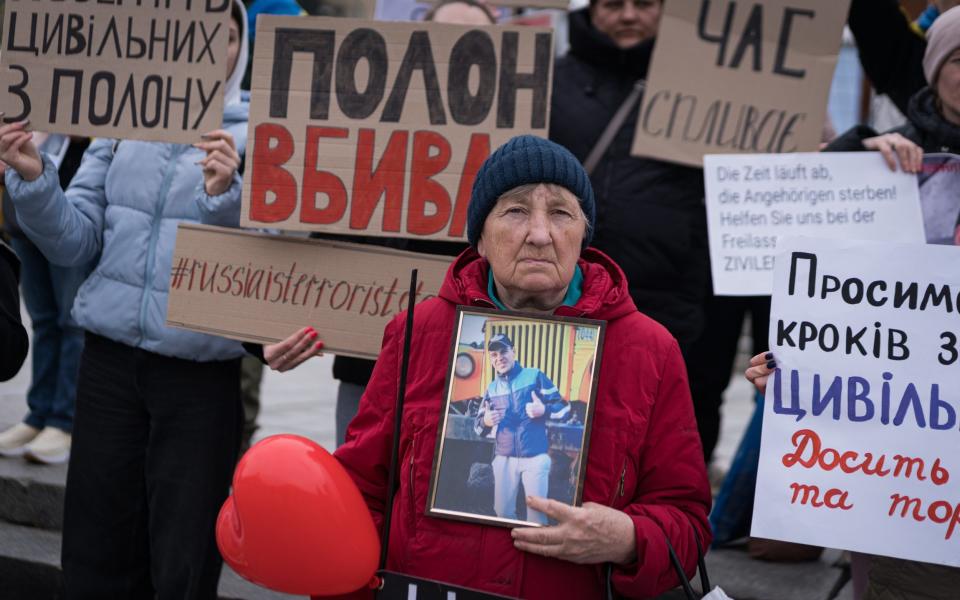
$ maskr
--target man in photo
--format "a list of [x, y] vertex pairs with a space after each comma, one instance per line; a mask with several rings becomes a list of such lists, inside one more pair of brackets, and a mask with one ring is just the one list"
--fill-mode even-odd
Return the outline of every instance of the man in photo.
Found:
[[[535, 368], [525, 368], [517, 362], [512, 340], [504, 334], [496, 334], [488, 341], [487, 351], [496, 374], [486, 390], [475, 424], [476, 432], [483, 437], [496, 427], [495, 457], [492, 463], [494, 479], [494, 509], [498, 517], [515, 520], [518, 488], [521, 481], [527, 496], [547, 497], [551, 459], [548, 454], [547, 419], [554, 415], [560, 416], [569, 410], [559, 393], [557, 388], [543, 372]], [[547, 525], [547, 515], [527, 507], [527, 521]]]

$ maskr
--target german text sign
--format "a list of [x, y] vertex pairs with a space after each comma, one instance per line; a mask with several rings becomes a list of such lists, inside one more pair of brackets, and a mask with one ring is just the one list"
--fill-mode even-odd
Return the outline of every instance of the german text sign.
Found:
[[73, 0], [6, 0], [3, 28], [3, 48], [0, 57], [0, 104], [7, 122], [29, 119], [33, 128], [44, 132], [187, 143], [198, 141], [201, 133], [221, 127], [223, 112], [223, 88], [227, 72], [228, 22], [232, 0], [157, 0], [108, 3]]
[[718, 295], [765, 295], [771, 292], [777, 240], [787, 236], [805, 236], [841, 239], [879, 240], [923, 243], [925, 238], [916, 176], [899, 171], [892, 172], [878, 152], [858, 153], [810, 153], [751, 155], [708, 155], [704, 157], [704, 170], [710, 251], [714, 293]]
[[465, 236], [466, 210], [475, 174], [490, 151], [518, 133], [547, 134], [552, 65], [552, 33], [546, 29], [515, 26], [483, 28], [429, 23], [391, 23], [344, 19], [274, 17], [259, 18], [252, 82], [251, 148], [245, 180], [242, 225], [409, 238], [460, 240]]
[[276, 342], [308, 324], [320, 332], [327, 352], [369, 358], [378, 356], [384, 328], [392, 317], [407, 307], [409, 276], [413, 268], [419, 269], [416, 302], [436, 296], [451, 259], [447, 257], [418, 254], [374, 246], [261, 234], [185, 223], [179, 226], [168, 300], [167, 325], [252, 342]]
[[960, 567], [960, 458], [957, 454], [960, 368], [960, 247], [792, 238], [783, 242], [776, 266], [769, 341], [779, 366], [767, 382], [759, 467], [751, 535]]
[[641, 106], [632, 154], [699, 166], [705, 153], [773, 153], [816, 150], [820, 139], [829, 91], [850, 0], [698, 0], [665, 3], [647, 86]]

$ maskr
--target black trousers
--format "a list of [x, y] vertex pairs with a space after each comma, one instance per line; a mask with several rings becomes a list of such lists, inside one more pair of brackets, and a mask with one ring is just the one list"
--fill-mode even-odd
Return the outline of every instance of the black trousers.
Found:
[[687, 358], [687, 365], [695, 414], [704, 452], [705, 462], [709, 464], [718, 441], [721, 417], [722, 395], [729, 383], [745, 316], [749, 312], [751, 316], [751, 329], [754, 355], [767, 349], [770, 314], [770, 296], [730, 297], [713, 296], [708, 299], [706, 309], [706, 326], [701, 336], [692, 346]]
[[161, 356], [87, 333], [80, 369], [72, 447], [66, 489], [62, 553], [65, 593], [67, 599], [215, 599], [222, 562], [215, 541], [215, 520], [227, 495], [238, 451], [243, 418], [239, 394], [240, 361], [197, 362]]

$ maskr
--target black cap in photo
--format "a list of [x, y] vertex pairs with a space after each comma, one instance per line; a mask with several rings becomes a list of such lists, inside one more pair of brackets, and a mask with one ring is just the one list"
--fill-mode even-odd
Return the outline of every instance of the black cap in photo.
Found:
[[499, 333], [491, 337], [487, 347], [488, 351], [495, 350], [502, 350], [506, 348], [513, 348], [514, 345], [511, 339], [505, 334]]

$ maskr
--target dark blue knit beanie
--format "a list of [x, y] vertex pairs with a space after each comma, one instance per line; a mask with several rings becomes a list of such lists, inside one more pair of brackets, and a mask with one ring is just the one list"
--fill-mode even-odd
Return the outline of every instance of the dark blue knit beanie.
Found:
[[502, 195], [512, 189], [525, 184], [552, 183], [564, 187], [577, 197], [589, 223], [583, 243], [583, 249], [589, 245], [595, 225], [595, 200], [590, 180], [586, 172], [574, 155], [565, 148], [549, 140], [531, 135], [522, 135], [511, 139], [490, 155], [482, 165], [473, 184], [471, 200], [468, 209], [467, 228], [468, 240], [472, 247], [476, 247], [488, 214]]

